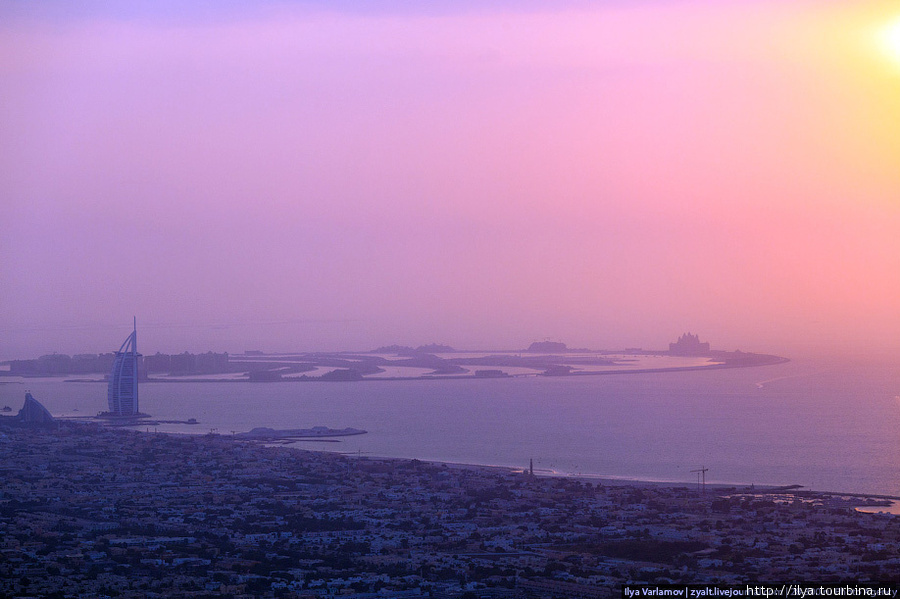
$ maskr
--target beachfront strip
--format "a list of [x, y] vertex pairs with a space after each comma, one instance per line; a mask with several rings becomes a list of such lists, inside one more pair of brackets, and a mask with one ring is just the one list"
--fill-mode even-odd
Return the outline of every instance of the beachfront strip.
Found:
[[532, 477], [499, 469], [451, 466], [408, 460], [369, 459], [275, 447], [219, 435], [183, 436], [133, 432], [90, 424], [61, 423], [58, 430], [0, 428], [0, 596], [241, 597], [482, 597], [619, 597], [622, 582], [873, 581], [894, 580], [900, 569], [900, 517], [854, 511], [861, 500], [831, 496], [752, 493], [733, 490], [624, 485], [602, 485], [569, 479]]

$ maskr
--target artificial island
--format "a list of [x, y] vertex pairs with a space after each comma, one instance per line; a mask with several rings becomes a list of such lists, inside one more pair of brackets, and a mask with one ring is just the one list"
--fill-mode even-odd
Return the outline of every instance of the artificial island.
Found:
[[391, 345], [364, 352], [267, 353], [252, 351], [236, 354], [207, 352], [202, 354], [155, 354], [143, 356], [136, 351], [137, 333], [136, 328], [115, 354], [47, 355], [36, 359], [10, 361], [8, 370], [0, 373], [12, 376], [66, 376], [75, 381], [98, 381], [92, 374], [109, 374], [109, 417], [139, 414], [135, 381], [150, 383], [161, 382], [338, 382], [475, 378], [483, 379], [530, 376], [586, 376], [658, 373], [693, 370], [766, 366], [786, 362], [786, 358], [766, 354], [712, 349], [695, 334], [686, 333], [664, 350], [647, 350], [636, 348], [617, 350], [571, 349], [561, 342], [539, 341], [524, 349], [508, 351], [459, 351], [445, 345], [434, 344], [416, 347]]

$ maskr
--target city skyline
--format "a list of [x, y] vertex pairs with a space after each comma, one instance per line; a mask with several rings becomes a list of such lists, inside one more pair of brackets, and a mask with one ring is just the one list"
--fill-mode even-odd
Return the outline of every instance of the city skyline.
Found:
[[142, 346], [153, 351], [359, 351], [384, 345], [441, 343], [460, 348], [509, 349], [547, 338], [590, 348], [662, 347], [687, 330], [718, 347], [792, 356], [841, 352], [890, 354], [900, 348], [900, 202], [900, 118], [900, 9], [890, 2], [774, 2], [735, 0], [722, 2], [437, 3], [426, 8], [406, 3], [234, 2], [225, 9], [210, 3], [6, 3], [0, 6], [0, 198], [0, 361], [61, 352], [111, 352], [134, 313], [142, 322]]

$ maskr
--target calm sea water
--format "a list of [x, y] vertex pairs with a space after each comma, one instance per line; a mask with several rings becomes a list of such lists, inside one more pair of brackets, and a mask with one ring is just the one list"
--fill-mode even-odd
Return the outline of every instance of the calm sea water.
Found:
[[[705, 465], [709, 483], [801, 484], [811, 489], [900, 495], [900, 369], [891, 364], [794, 361], [786, 364], [757, 368], [695, 372], [548, 378], [536, 377], [485, 380], [379, 381], [349, 383], [154, 383], [141, 386], [141, 409], [159, 419], [199, 419], [200, 425], [159, 425], [159, 431], [227, 434], [262, 426], [275, 428], [352, 427], [367, 429], [370, 433], [333, 442], [299, 442], [294, 447], [372, 455], [522, 467], [534, 458], [535, 467], [563, 473], [696, 483], [692, 470]], [[106, 408], [105, 383], [65, 383], [58, 379], [34, 379], [0, 386], [0, 404], [20, 409], [26, 387], [55, 415], [92, 415]]]

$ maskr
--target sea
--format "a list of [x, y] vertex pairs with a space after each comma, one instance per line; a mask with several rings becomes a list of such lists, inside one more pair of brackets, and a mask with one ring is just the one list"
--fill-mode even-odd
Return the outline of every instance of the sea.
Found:
[[[376, 380], [353, 382], [153, 382], [140, 385], [140, 407], [156, 420], [180, 421], [138, 427], [148, 432], [230, 435], [260, 427], [279, 429], [325, 427], [365, 429], [366, 435], [294, 442], [290, 447], [347, 454], [523, 468], [533, 462], [535, 471], [557, 475], [696, 484], [703, 468], [707, 484], [801, 485], [811, 490], [900, 496], [900, 368], [896, 362], [842, 359], [797, 360], [763, 367], [694, 371], [551, 377], [529, 376], [492, 379]], [[88, 417], [106, 409], [106, 383], [68, 382], [58, 378], [8, 379], [0, 387], [0, 406], [9, 405], [15, 415], [27, 389], [57, 417]], [[183, 423], [193, 417], [199, 424]]]

